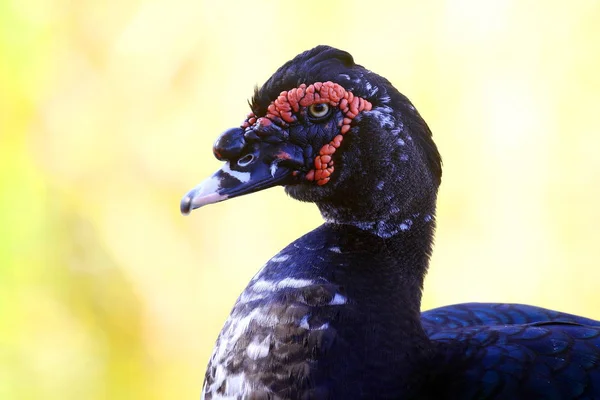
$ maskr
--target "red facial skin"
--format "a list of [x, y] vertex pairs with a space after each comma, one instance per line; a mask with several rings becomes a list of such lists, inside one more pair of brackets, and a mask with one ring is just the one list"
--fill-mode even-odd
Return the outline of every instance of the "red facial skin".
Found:
[[340, 134], [336, 135], [328, 144], [323, 145], [314, 161], [314, 168], [307, 173], [305, 178], [310, 181], [314, 181], [319, 185], [324, 185], [330, 180], [330, 176], [334, 170], [334, 163], [332, 156], [342, 143], [344, 136], [350, 129], [352, 121], [360, 112], [372, 110], [372, 103], [360, 97], [354, 96], [352, 92], [348, 91], [338, 84], [329, 81], [325, 82], [317, 82], [310, 85], [302, 84], [296, 88], [281, 92], [277, 99], [270, 104], [264, 117], [258, 118], [251, 112], [241, 127], [245, 129], [257, 123], [263, 126], [268, 126], [274, 120], [281, 120], [288, 124], [296, 121], [295, 113], [299, 111], [301, 107], [308, 107], [314, 104], [326, 103], [333, 107], [338, 107], [344, 115], [343, 120], [340, 125]]

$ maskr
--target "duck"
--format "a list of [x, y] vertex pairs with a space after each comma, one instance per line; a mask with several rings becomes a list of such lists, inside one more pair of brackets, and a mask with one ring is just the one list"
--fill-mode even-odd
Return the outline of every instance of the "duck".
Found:
[[281, 66], [252, 96], [249, 113], [241, 125], [222, 132], [213, 146], [214, 156], [223, 163], [220, 169], [184, 195], [179, 207], [184, 215], [200, 207], [281, 185], [292, 199], [316, 204], [325, 223], [283, 248], [258, 271], [238, 298], [216, 342], [204, 379], [201, 399], [600, 399], [600, 322], [575, 315], [522, 304], [466, 303], [421, 312], [423, 285], [433, 247], [437, 195], [442, 175], [442, 161], [429, 127], [409, 99], [383, 77], [356, 63], [349, 52], [322, 45], [303, 52]]

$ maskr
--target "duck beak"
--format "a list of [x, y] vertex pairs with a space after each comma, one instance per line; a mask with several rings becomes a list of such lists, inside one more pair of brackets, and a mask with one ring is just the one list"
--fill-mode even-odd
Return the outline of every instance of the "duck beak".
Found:
[[278, 165], [279, 159], [275, 159], [273, 162], [267, 163], [258, 160], [248, 166], [232, 169], [229, 161], [226, 162], [221, 169], [192, 189], [181, 199], [180, 208], [182, 214], [187, 215], [193, 210], [206, 205], [226, 200], [235, 197], [251, 193], [272, 187], [285, 184], [293, 179], [291, 169]]

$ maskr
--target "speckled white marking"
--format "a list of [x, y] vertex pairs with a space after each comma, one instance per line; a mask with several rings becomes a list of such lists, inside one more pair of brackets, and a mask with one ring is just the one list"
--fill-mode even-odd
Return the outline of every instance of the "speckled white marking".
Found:
[[329, 323], [327, 322], [318, 327], [311, 329], [314, 330], [324, 330], [329, 328]]
[[[232, 395], [234, 396], [228, 396], [217, 394], [212, 394], [211, 397], [212, 400], [239, 400], [240, 397], [238, 396]], [[204, 400], [205, 399], [204, 394], [203, 395], [200, 400]]]
[[[309, 322], [311, 313], [305, 315], [299, 320], [295, 318], [289, 322], [273, 312], [269, 304], [258, 304], [253, 308], [245, 306], [235, 307], [227, 321], [219, 337], [211, 358], [209, 370], [211, 374], [211, 384], [203, 388], [203, 398], [208, 395], [215, 399], [241, 398], [257, 390], [269, 390], [265, 386], [242, 373], [234, 374], [230, 368], [236, 354], [236, 347], [242, 338], [251, 341], [243, 351], [245, 356], [252, 360], [259, 360], [269, 356], [273, 337], [271, 333], [279, 324], [291, 322], [302, 328], [309, 330], [324, 330], [330, 328], [330, 323], [321, 321], [321, 326], [310, 326]], [[326, 280], [320, 278], [316, 280], [296, 278], [286, 278], [279, 281], [264, 279], [259, 272], [256, 278], [241, 295], [238, 304], [254, 300], [267, 298], [276, 291], [289, 288], [296, 289], [318, 284], [327, 284]], [[346, 304], [348, 300], [345, 296], [339, 293], [335, 293], [327, 305], [334, 306]], [[334, 252], [341, 252], [340, 247], [334, 246], [328, 249]], [[275, 257], [288, 258], [286, 254], [279, 254]]]
[[388, 96], [382, 96], [381, 98], [380, 96], [380, 101], [385, 104], [390, 102], [391, 100], [392, 99]]
[[266, 298], [265, 294], [263, 293], [259, 293], [249, 290], [245, 290], [241, 295], [238, 301], [243, 304], [248, 303], [253, 301], [262, 300]]
[[[204, 388], [201, 399], [204, 399], [207, 393], [211, 393], [213, 399], [226, 400], [234, 399], [239, 399], [242, 394], [249, 392], [252, 388], [252, 383], [247, 380], [244, 373], [233, 375], [227, 375], [227, 371], [220, 364], [216, 368], [215, 380], [214, 380], [212, 385]], [[218, 394], [215, 392], [222, 386], [224, 386], [225, 392], [224, 394]], [[217, 387], [217, 381], [219, 384]]]
[[430, 214], [426, 214], [424, 217], [424, 221], [426, 222], [430, 222], [432, 220], [432, 216]]
[[277, 160], [272, 163], [271, 162], [270, 169], [270, 173], [273, 178], [275, 177], [275, 174], [278, 168], [278, 164]]
[[339, 253], [341, 253], [341, 251], [340, 247], [336, 246], [333, 246], [328, 249], [328, 250], [332, 252]]
[[400, 230], [405, 231], [409, 230], [411, 227], [413, 223], [414, 222], [410, 219], [406, 219], [403, 223], [400, 224]]
[[286, 278], [276, 283], [276, 287], [277, 289], [286, 288], [300, 288], [312, 285], [316, 282], [306, 279], [305, 279]]
[[389, 238], [395, 236], [400, 230], [399, 225], [394, 223], [390, 223], [389, 221], [378, 221], [371, 232], [380, 237], [385, 238]]
[[406, 154], [401, 154], [400, 156], [400, 160], [403, 161], [407, 161], [409, 160], [409, 156]]
[[245, 183], [249, 181], [251, 177], [251, 173], [249, 172], [243, 172], [231, 170], [229, 161], [228, 163], [227, 161], [222, 167], [222, 171], [227, 174], [236, 179], [242, 183]]
[[227, 342], [235, 344], [239, 339], [247, 330], [251, 322], [254, 321], [262, 326], [273, 327], [279, 322], [278, 316], [270, 313], [262, 307], [257, 307], [244, 317], [240, 318], [233, 318], [231, 322], [227, 337]]
[[302, 328], [313, 331], [318, 330], [324, 330], [329, 328], [329, 322], [326, 322], [321, 325], [320, 326], [311, 328], [308, 322], [309, 316], [310, 315], [305, 315], [301, 320], [299, 326]]
[[[267, 333], [272, 332], [278, 324], [290, 322], [294, 322], [303, 328], [311, 330], [323, 330], [329, 328], [329, 322], [322, 323], [319, 327], [311, 327], [309, 323], [310, 314], [305, 315], [299, 320], [290, 321], [280, 320], [280, 316], [272, 312], [269, 304], [258, 304], [254, 309], [243, 305], [235, 307], [227, 321], [219, 337], [210, 361], [211, 384], [203, 388], [203, 397], [209, 394], [213, 399], [242, 398], [256, 390], [269, 390], [259, 382], [251, 379], [243, 373], [239, 374], [233, 374], [229, 367], [236, 353], [235, 349], [242, 337], [246, 338], [251, 341], [243, 351], [245, 356], [252, 360], [259, 360], [269, 356], [272, 342], [272, 335]], [[241, 295], [238, 304], [242, 304], [254, 300], [265, 299], [275, 292], [282, 289], [297, 289], [312, 285], [327, 283], [324, 279], [313, 280], [289, 277], [278, 281], [263, 279], [260, 272]], [[336, 293], [327, 305], [335, 306], [347, 304], [347, 298], [340, 293]], [[328, 249], [334, 252], [341, 252], [340, 248], [335, 246]], [[290, 256], [283, 254], [275, 256], [287, 260]], [[259, 333], [266, 331], [266, 337]], [[256, 332], [248, 330], [256, 328]]]
[[282, 262], [286, 261], [291, 257], [288, 255], [277, 255], [279, 256], [272, 257], [270, 261], [275, 262]]
[[379, 236], [383, 238], [389, 238], [395, 236], [399, 231], [399, 226], [394, 223], [390, 223], [385, 221], [381, 221], [377, 224], [377, 228], [374, 233]]
[[[324, 215], [326, 222], [338, 224], [346, 224], [355, 226], [360, 229], [371, 233], [383, 238], [389, 238], [395, 236], [398, 232], [406, 230], [412, 225], [412, 220], [406, 220], [402, 223], [398, 224], [383, 220], [377, 221], [340, 221]], [[392, 206], [389, 210], [391, 214], [396, 214], [401, 211], [398, 207]], [[391, 197], [386, 199], [391, 200]]]
[[308, 286], [314, 284], [315, 282], [311, 280], [305, 279], [285, 278], [280, 281], [258, 280], [249, 287], [256, 292], [272, 292], [280, 289], [287, 288], [300, 288]]
[[344, 296], [338, 293], [336, 293], [334, 297], [330, 302], [329, 305], [342, 305], [347, 303], [347, 298]]
[[378, 91], [379, 89], [377, 86], [373, 87], [370, 82], [366, 82], [365, 84], [365, 88], [369, 93], [370, 96], [374, 96]]
[[384, 181], [379, 181], [377, 184], [376, 188], [378, 189], [376, 190], [382, 190], [384, 186]]
[[225, 393], [227, 395], [239, 395], [245, 392], [245, 387], [247, 385], [244, 372], [240, 374], [232, 375], [228, 376], [226, 380]]
[[270, 341], [271, 335], [267, 335], [261, 342], [257, 337], [248, 346], [246, 350], [248, 357], [254, 360], [265, 357], [268, 355], [270, 348]]
[[252, 320], [263, 327], [274, 328], [279, 321], [277, 316], [269, 313], [268, 310], [262, 307], [257, 307], [248, 314], [241, 318], [237, 316], [231, 315], [227, 321], [219, 337], [211, 358], [211, 364], [215, 366], [216, 371], [211, 385], [205, 389], [205, 393], [215, 393], [223, 385], [224, 381], [230, 379], [224, 365], [230, 363], [231, 351], [242, 335], [247, 331]]
[[348, 79], [349, 80], [351, 79], [349, 75], [347, 74], [339, 74], [338, 76], [342, 78]]
[[308, 246], [304, 246], [305, 251], [306, 250], [313, 251], [319, 250], [323, 247], [316, 247]]
[[257, 292], [271, 292], [275, 290], [275, 282], [261, 279], [256, 281], [248, 288], [250, 288]]
[[356, 226], [360, 229], [368, 231], [374, 230], [375, 222], [363, 221], [354, 221], [356, 222], [351, 222], [351, 224]]
[[216, 392], [216, 391], [225, 380], [227, 375], [227, 372], [223, 366], [219, 364], [219, 365], [216, 366], [216, 370], [215, 374], [213, 378], [213, 382], [208, 388], [204, 391], [208, 393], [212, 392]]
[[405, 144], [406, 144], [404, 140], [400, 138], [397, 139], [397, 144], [401, 146], [405, 146]]
[[370, 115], [374, 116], [379, 123], [382, 128], [393, 128], [395, 125], [395, 119], [393, 116], [393, 112], [390, 107], [377, 107], [372, 110], [367, 112]]
[[306, 329], [310, 329], [308, 322], [309, 315], [305, 315], [301, 320], [299, 326], [302, 328]]

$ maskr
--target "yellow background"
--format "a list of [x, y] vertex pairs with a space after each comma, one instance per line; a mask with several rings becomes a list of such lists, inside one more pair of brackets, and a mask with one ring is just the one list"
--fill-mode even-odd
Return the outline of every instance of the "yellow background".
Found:
[[262, 84], [281, 63], [316, 44], [329, 44], [350, 51], [358, 62], [386, 77], [411, 98], [430, 125], [444, 158], [444, 176], [440, 195], [436, 247], [425, 289], [424, 309], [464, 301], [523, 302], [600, 318], [600, 0], [558, 1], [353, 1], [255, 2], [201, 1], [0, 0], [0, 399], [197, 399], [211, 347], [236, 297], [256, 270], [282, 247], [321, 222], [315, 206], [289, 200], [280, 188], [204, 208], [185, 218], [178, 213], [180, 196], [219, 166], [210, 149], [219, 132], [240, 123], [248, 111], [247, 102], [255, 84]]

